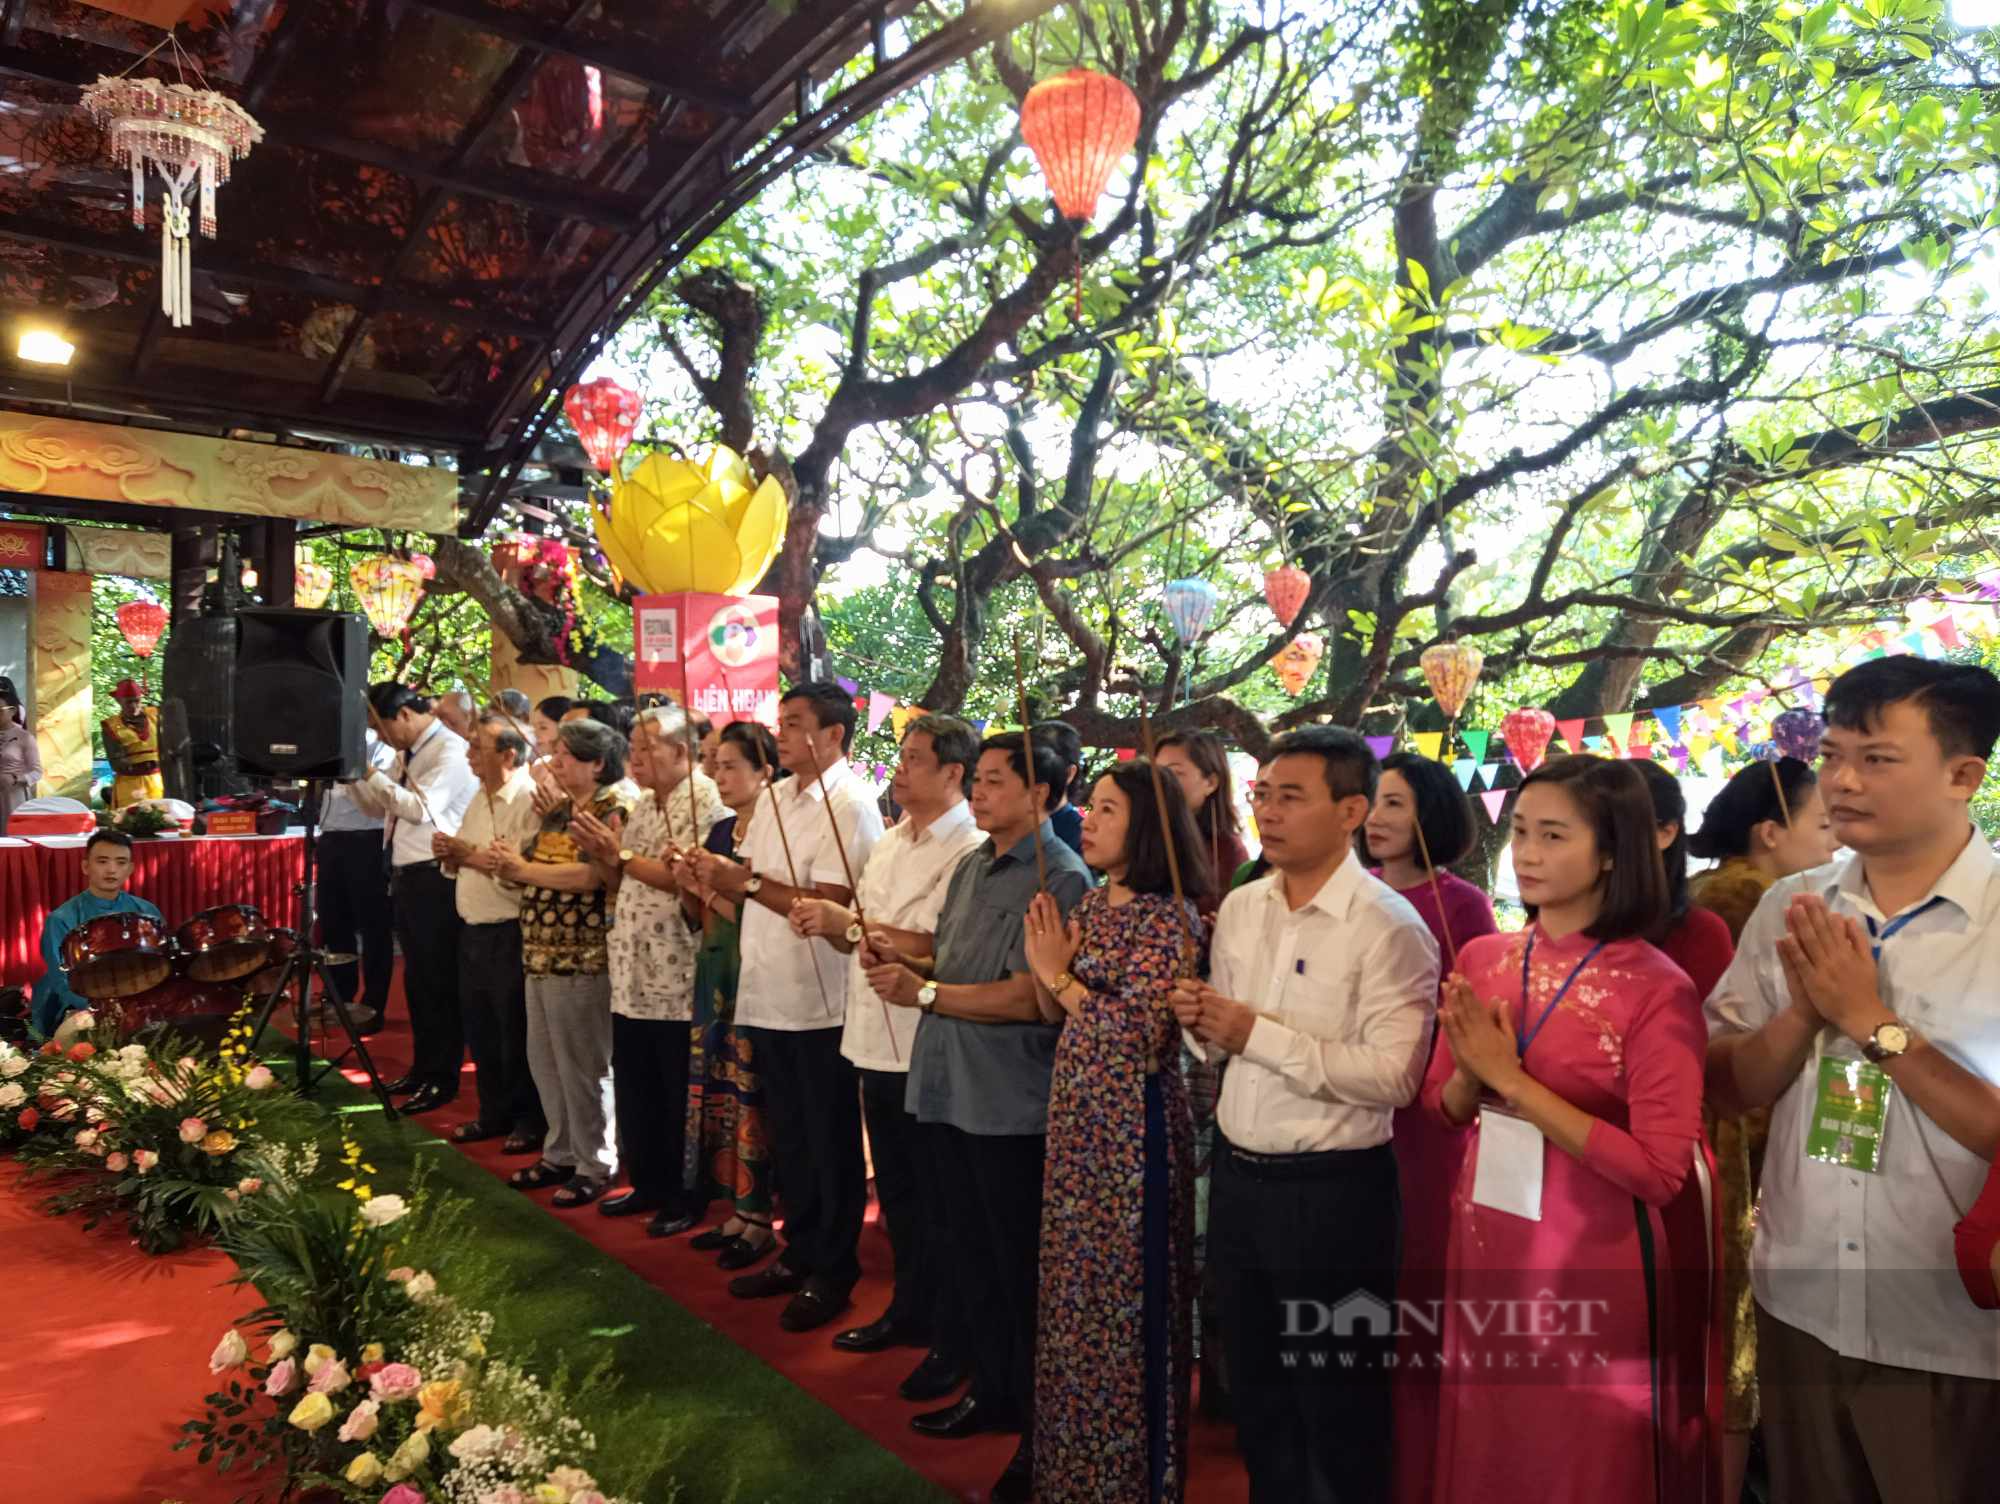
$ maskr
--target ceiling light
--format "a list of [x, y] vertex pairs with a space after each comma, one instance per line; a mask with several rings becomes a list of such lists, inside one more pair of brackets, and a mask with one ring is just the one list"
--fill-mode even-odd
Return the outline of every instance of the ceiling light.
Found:
[[28, 362], [61, 366], [68, 366], [74, 352], [74, 345], [55, 331], [48, 329], [27, 329], [20, 335], [17, 351], [19, 358]]

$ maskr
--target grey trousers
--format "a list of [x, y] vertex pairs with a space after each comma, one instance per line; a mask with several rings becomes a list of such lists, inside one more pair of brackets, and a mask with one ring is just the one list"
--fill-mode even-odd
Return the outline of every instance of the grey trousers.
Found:
[[548, 1125], [541, 1158], [553, 1166], [574, 1168], [581, 1178], [608, 1181], [616, 1172], [617, 1160], [611, 1133], [612, 1111], [610, 982], [608, 976], [536, 976], [526, 976], [527, 1052], [529, 1066]]

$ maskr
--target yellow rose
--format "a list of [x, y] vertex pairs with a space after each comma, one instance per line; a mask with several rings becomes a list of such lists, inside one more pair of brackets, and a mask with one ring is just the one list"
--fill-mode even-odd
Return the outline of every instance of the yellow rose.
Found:
[[316, 1431], [333, 1419], [335, 1412], [331, 1400], [324, 1394], [308, 1393], [294, 1408], [288, 1417], [288, 1422], [295, 1427], [308, 1432]]
[[536, 1486], [532, 1496], [536, 1504], [568, 1504], [569, 1493], [567, 1489], [545, 1483]]
[[315, 1376], [326, 1364], [334, 1359], [336, 1355], [334, 1350], [326, 1344], [311, 1344], [302, 1367], [308, 1376]]
[[383, 1463], [371, 1452], [363, 1452], [351, 1461], [344, 1473], [345, 1481], [361, 1486], [368, 1486], [382, 1481], [384, 1470]]
[[430, 1446], [427, 1436], [420, 1431], [411, 1435], [396, 1449], [384, 1471], [384, 1480], [396, 1483], [406, 1478], [427, 1460], [430, 1454]]
[[297, 1338], [287, 1329], [281, 1329], [269, 1339], [269, 1358], [275, 1362], [291, 1355], [297, 1346]]
[[418, 1431], [423, 1432], [442, 1426], [452, 1430], [462, 1426], [470, 1411], [469, 1398], [462, 1394], [459, 1379], [433, 1381], [423, 1385], [418, 1392], [419, 1415], [416, 1422]]
[[215, 1130], [210, 1132], [200, 1140], [199, 1146], [202, 1151], [213, 1156], [220, 1156], [231, 1152], [236, 1147], [237, 1141], [234, 1135], [226, 1130]]
[[365, 1364], [383, 1363], [386, 1351], [381, 1343], [371, 1343], [364, 1346], [361, 1353], [361, 1361]]

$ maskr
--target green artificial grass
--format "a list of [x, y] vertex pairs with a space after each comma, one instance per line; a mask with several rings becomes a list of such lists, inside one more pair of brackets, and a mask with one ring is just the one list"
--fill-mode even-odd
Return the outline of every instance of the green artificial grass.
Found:
[[389, 1120], [371, 1095], [331, 1075], [315, 1095], [336, 1112], [377, 1172], [371, 1179], [379, 1193], [402, 1188], [419, 1162], [426, 1167], [430, 1191], [471, 1202], [463, 1224], [471, 1236], [464, 1261], [448, 1260], [432, 1269], [446, 1291], [495, 1315], [494, 1350], [531, 1355], [544, 1379], [561, 1364], [580, 1377], [608, 1358], [617, 1388], [597, 1412], [598, 1460], [607, 1483], [635, 1468], [652, 1479], [636, 1496], [645, 1504], [828, 1504], [832, 1501], [938, 1501], [948, 1496], [880, 1445], [501, 1181], [408, 1120]]

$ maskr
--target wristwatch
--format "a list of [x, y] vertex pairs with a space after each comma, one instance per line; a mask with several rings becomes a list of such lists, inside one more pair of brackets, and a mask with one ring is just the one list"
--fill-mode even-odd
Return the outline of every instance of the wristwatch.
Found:
[[849, 924], [845, 931], [845, 940], [851, 944], [858, 944], [865, 938], [862, 926], [858, 919]]
[[629, 863], [636, 858], [637, 853], [629, 849], [619, 849], [618, 856], [619, 870], [622, 872]]
[[745, 895], [753, 897], [759, 893], [763, 884], [761, 877], [753, 872], [747, 878], [744, 889]]
[[1868, 1061], [1879, 1064], [1902, 1056], [1909, 1049], [1911, 1042], [1910, 1032], [1905, 1025], [1897, 1021], [1881, 1023], [1861, 1046], [1863, 1055]]
[[1076, 979], [1070, 971], [1064, 970], [1057, 975], [1049, 985], [1048, 989], [1052, 996], [1059, 997], [1071, 986], [1076, 984]]
[[926, 981], [918, 990], [916, 996], [919, 1009], [925, 1012], [929, 1012], [934, 1008], [938, 994], [938, 984], [934, 981]]

